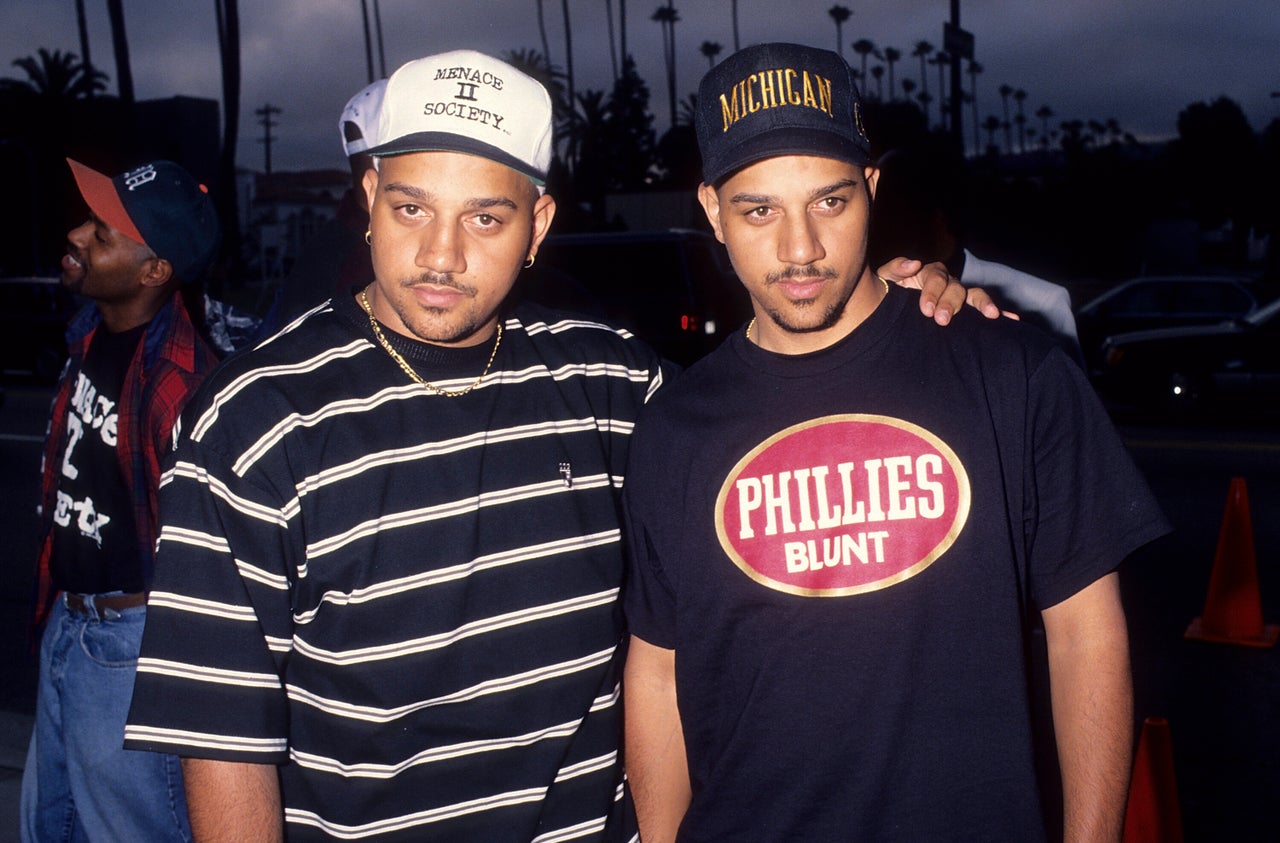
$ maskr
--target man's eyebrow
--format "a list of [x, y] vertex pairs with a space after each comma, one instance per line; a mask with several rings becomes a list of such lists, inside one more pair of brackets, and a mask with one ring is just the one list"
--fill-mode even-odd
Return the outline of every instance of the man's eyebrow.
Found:
[[[430, 192], [414, 185], [398, 182], [391, 182], [386, 184], [384, 189], [388, 192], [394, 192], [421, 203], [426, 204], [431, 202], [434, 195]], [[500, 207], [508, 208], [513, 211], [518, 209], [516, 202], [505, 196], [487, 197], [473, 198], [466, 201], [466, 207], [479, 210]]]
[[818, 188], [810, 192], [809, 200], [813, 201], [840, 191], [857, 186], [858, 181], [854, 179], [844, 179], [829, 185]]
[[[781, 201], [779, 197], [770, 194], [738, 193], [731, 197], [730, 203], [734, 205], [742, 205], [751, 206], [777, 204]], [[811, 190], [807, 201], [814, 201], [842, 190], [854, 187], [859, 183], [856, 179], [843, 179], [837, 182]]]
[[778, 197], [766, 194], [739, 193], [730, 198], [730, 203], [734, 205], [747, 205], [751, 206], [777, 204], [779, 201]]
[[514, 211], [518, 209], [516, 202], [509, 198], [501, 196], [500, 197], [482, 198], [470, 199], [466, 204], [470, 207], [476, 209], [484, 209], [500, 207]]
[[384, 189], [387, 192], [395, 192], [424, 203], [430, 200], [431, 194], [424, 190], [413, 185], [399, 182], [390, 182], [385, 184]]

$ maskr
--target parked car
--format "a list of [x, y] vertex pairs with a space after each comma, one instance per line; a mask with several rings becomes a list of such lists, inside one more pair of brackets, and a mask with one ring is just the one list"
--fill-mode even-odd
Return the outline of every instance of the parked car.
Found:
[[1242, 318], [1205, 326], [1187, 326], [1119, 334], [1106, 340], [1095, 384], [1103, 397], [1119, 405], [1150, 410], [1201, 413], [1222, 410], [1238, 415], [1256, 410], [1265, 411], [1280, 409], [1280, 300], [1274, 301]]
[[67, 356], [65, 334], [68, 322], [80, 306], [80, 300], [61, 286], [59, 278], [41, 277], [2, 277], [0, 281], [0, 368], [7, 374], [19, 373], [33, 376], [42, 382], [51, 382], [56, 379]]
[[1243, 317], [1258, 307], [1259, 301], [1249, 280], [1235, 277], [1201, 276], [1149, 276], [1131, 279], [1114, 287], [1076, 310], [1077, 329], [1086, 360], [1093, 371], [1101, 361], [1100, 351], [1105, 338], [1121, 333], [1185, 325], [1205, 325]]
[[738, 324], [745, 321], [747, 297], [731, 271], [722, 245], [707, 233], [672, 228], [660, 231], [551, 235], [541, 244], [534, 268], [525, 271], [518, 283], [521, 294], [533, 301], [582, 313], [630, 330], [668, 358], [685, 366], [712, 350]]

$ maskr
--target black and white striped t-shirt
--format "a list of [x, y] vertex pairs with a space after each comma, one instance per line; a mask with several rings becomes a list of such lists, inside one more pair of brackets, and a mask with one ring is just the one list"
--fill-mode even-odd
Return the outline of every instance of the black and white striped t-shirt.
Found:
[[[288, 839], [348, 838], [554, 841], [631, 839], [619, 751], [622, 622], [618, 602], [624, 567], [617, 499], [634, 421], [642, 405], [669, 375], [649, 348], [625, 332], [522, 304], [511, 313], [492, 370], [472, 393], [455, 398], [432, 394], [408, 378], [373, 338], [365, 314], [347, 297], [312, 312], [212, 375], [185, 415], [178, 450], [162, 481], [160, 550], [125, 746], [199, 757], [280, 765]], [[492, 346], [447, 350], [386, 334], [421, 376], [447, 389], [465, 388], [482, 371]]]

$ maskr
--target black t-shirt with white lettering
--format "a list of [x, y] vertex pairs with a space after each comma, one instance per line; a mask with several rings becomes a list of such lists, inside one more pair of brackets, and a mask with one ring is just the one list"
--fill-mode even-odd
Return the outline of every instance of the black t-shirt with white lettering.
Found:
[[135, 592], [144, 589], [131, 497], [117, 455], [118, 406], [129, 364], [145, 330], [145, 325], [115, 335], [100, 326], [95, 333], [73, 387], [68, 412], [67, 437], [59, 473], [51, 562], [52, 579], [59, 589], [78, 593]]

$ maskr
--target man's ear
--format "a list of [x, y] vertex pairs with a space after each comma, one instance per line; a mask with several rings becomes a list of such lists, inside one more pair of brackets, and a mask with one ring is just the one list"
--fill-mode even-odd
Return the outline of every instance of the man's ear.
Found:
[[532, 238], [529, 250], [529, 257], [534, 257], [541, 243], [547, 234], [556, 212], [556, 203], [551, 195], [544, 193], [535, 202], [533, 210], [533, 223]]
[[704, 182], [698, 188], [698, 200], [702, 206], [709, 222], [717, 239], [721, 243], [725, 242], [720, 223], [719, 204], [718, 194], [714, 188]]
[[864, 175], [868, 188], [870, 197], [874, 200], [880, 172], [879, 168], [872, 166], [866, 166], [864, 169]]
[[362, 179], [366, 200], [366, 210], [371, 211], [378, 184], [379, 176], [377, 169], [372, 167], [366, 170]]
[[141, 268], [140, 283], [146, 287], [159, 288], [167, 284], [173, 277], [173, 266], [168, 260], [157, 257], [150, 257], [145, 260]]

